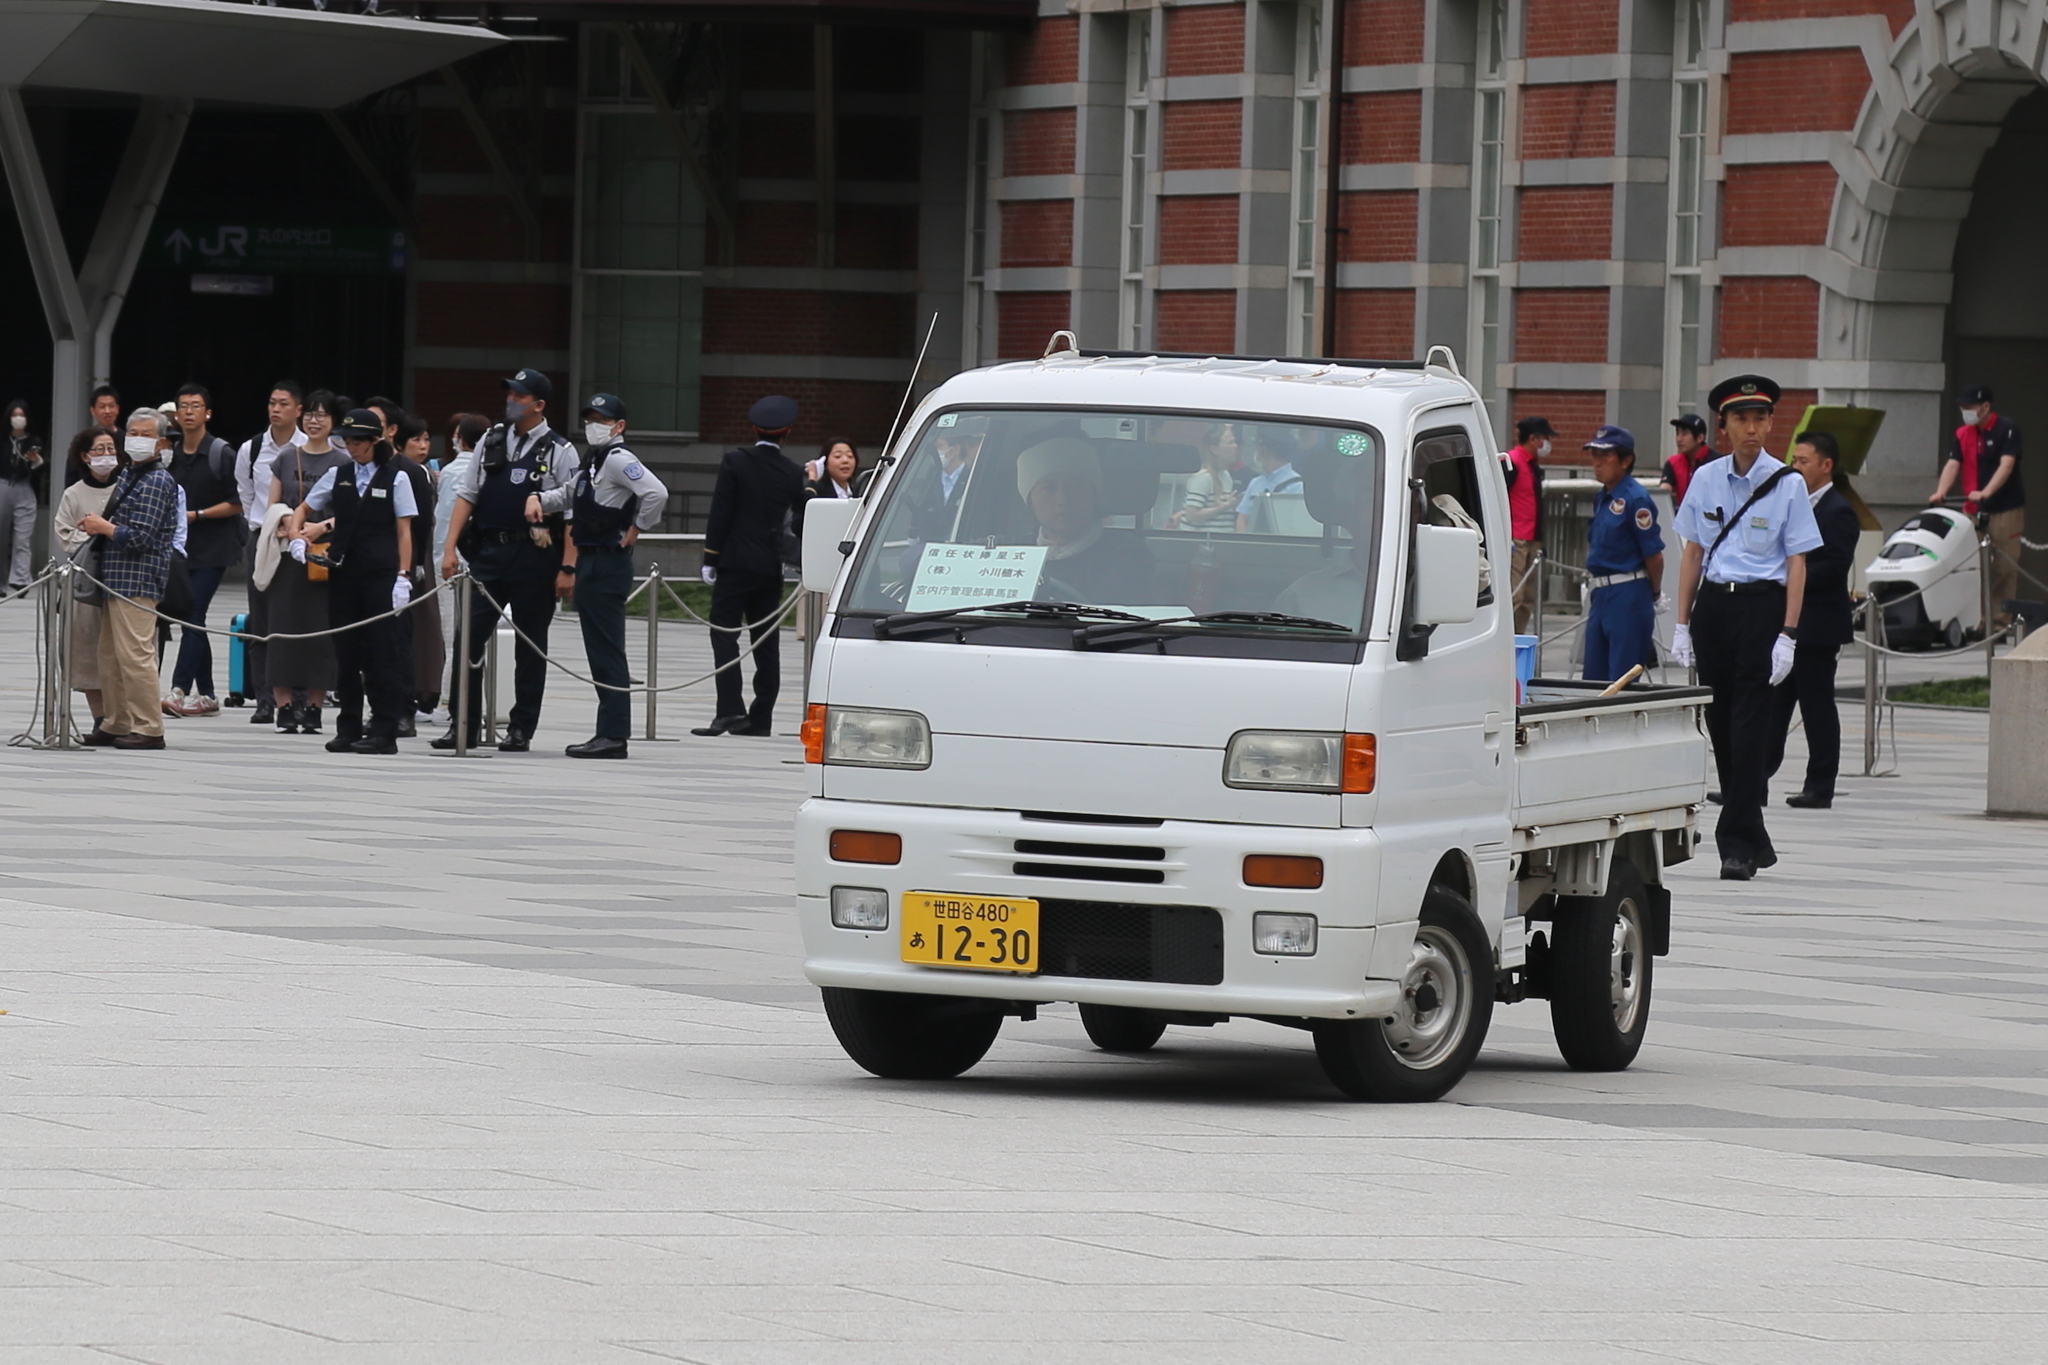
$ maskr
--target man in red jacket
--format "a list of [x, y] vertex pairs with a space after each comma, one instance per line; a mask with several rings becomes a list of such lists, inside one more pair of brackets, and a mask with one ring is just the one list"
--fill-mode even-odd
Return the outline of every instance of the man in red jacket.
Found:
[[1535, 609], [1536, 575], [1531, 571], [1540, 548], [1542, 524], [1541, 469], [1539, 459], [1550, 452], [1550, 438], [1555, 434], [1549, 422], [1541, 416], [1522, 417], [1517, 424], [1517, 444], [1500, 457], [1509, 493], [1512, 548], [1511, 572], [1515, 631], [1524, 634]]
[[1669, 423], [1674, 429], [1675, 454], [1664, 463], [1664, 480], [1671, 490], [1673, 514], [1680, 505], [1693, 476], [1699, 467], [1714, 458], [1716, 453], [1708, 443], [1704, 420], [1696, 414], [1684, 414]]

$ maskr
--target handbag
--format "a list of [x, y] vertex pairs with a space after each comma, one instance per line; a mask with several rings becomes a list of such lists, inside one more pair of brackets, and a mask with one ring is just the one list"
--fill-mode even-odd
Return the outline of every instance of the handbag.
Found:
[[192, 621], [195, 608], [187, 560], [184, 554], [173, 551], [170, 557], [165, 592], [157, 607], [163, 616], [188, 624], [198, 624]]

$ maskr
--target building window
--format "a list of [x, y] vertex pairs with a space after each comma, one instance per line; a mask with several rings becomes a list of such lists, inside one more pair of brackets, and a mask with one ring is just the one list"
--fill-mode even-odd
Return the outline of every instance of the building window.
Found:
[[1509, 94], [1506, 52], [1509, 0], [1482, 0], [1478, 15], [1473, 205], [1471, 332], [1471, 374], [1498, 430], [1505, 417], [1498, 372], [1502, 363], [1502, 282], [1505, 176]]
[[1147, 235], [1152, 194], [1149, 171], [1149, 142], [1152, 132], [1150, 93], [1153, 17], [1156, 11], [1144, 10], [1128, 15], [1122, 241], [1120, 265], [1119, 344], [1128, 349], [1143, 349], [1147, 341]]
[[986, 35], [974, 34], [971, 40], [969, 116], [968, 181], [966, 268], [963, 326], [963, 366], [970, 369], [984, 364], [988, 355], [990, 314], [992, 298], [986, 284], [990, 206], [991, 151], [997, 128], [991, 106], [990, 59]]
[[639, 433], [694, 438], [698, 428], [706, 213], [699, 187], [676, 147], [673, 135], [631, 73], [615, 40], [588, 43], [580, 118], [575, 263], [577, 389], [627, 394]]
[[1705, 170], [1709, 71], [1704, 67], [1707, 0], [1677, 0], [1671, 195], [1671, 226], [1668, 250], [1666, 409], [1689, 413], [1696, 409], [1702, 333]]
[[1320, 195], [1319, 156], [1321, 131], [1322, 25], [1320, 4], [1311, 3], [1298, 10], [1295, 67], [1293, 190], [1293, 228], [1290, 252], [1290, 347], [1295, 355], [1308, 356], [1320, 353], [1317, 319], [1316, 240], [1319, 228], [1318, 204]]

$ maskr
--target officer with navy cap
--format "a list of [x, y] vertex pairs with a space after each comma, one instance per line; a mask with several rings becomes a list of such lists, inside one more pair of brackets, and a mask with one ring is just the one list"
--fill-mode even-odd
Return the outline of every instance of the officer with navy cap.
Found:
[[[795, 400], [778, 395], [761, 398], [747, 414], [757, 438], [751, 447], [729, 450], [721, 461], [705, 532], [702, 578], [713, 587], [711, 611], [713, 657], [720, 670], [716, 676], [717, 712], [710, 725], [692, 730], [698, 736], [733, 734], [766, 736], [772, 733], [773, 710], [779, 691], [779, 645], [776, 629], [766, 624], [782, 603], [782, 536], [790, 518], [799, 512], [804, 498], [802, 469], [782, 454], [781, 446], [800, 411]], [[744, 704], [737, 632], [743, 621], [749, 625], [755, 665], [753, 705]]]
[[[539, 718], [547, 671], [544, 655], [557, 596], [573, 592], [576, 555], [563, 534], [564, 515], [545, 512], [541, 497], [570, 488], [580, 464], [570, 441], [549, 427], [546, 412], [553, 391], [548, 376], [529, 367], [500, 382], [506, 396], [503, 422], [487, 430], [457, 491], [440, 568], [444, 579], [456, 576], [458, 551], [468, 561], [474, 582], [470, 611], [469, 745], [476, 743], [482, 715], [482, 664], [486, 647], [505, 606], [522, 637], [517, 641], [514, 702], [500, 751], [526, 752]], [[446, 734], [430, 742], [435, 749], [454, 749], [457, 739], [453, 724]]]
[[570, 537], [574, 548], [575, 600], [592, 678], [599, 684], [595, 737], [565, 749], [570, 758], [627, 758], [630, 729], [630, 676], [625, 647], [626, 602], [635, 580], [632, 547], [640, 534], [659, 526], [669, 492], [625, 444], [626, 407], [616, 395], [598, 392], [584, 406], [581, 415], [588, 452], [571, 487], [543, 493], [540, 504], [548, 512], [568, 510]]
[[1653, 501], [1633, 475], [1636, 458], [1634, 438], [1626, 428], [1603, 425], [1583, 447], [1593, 458], [1593, 473], [1604, 489], [1589, 525], [1587, 567], [1590, 595], [1585, 630], [1585, 679], [1604, 682], [1618, 679], [1636, 665], [1653, 662], [1653, 631], [1662, 590], [1663, 542]]
[[1672, 656], [1682, 666], [1697, 666], [1700, 682], [1714, 690], [1706, 715], [1724, 803], [1715, 833], [1725, 880], [1746, 880], [1778, 861], [1762, 815], [1774, 710], [1773, 687], [1792, 673], [1805, 580], [1805, 554], [1823, 544], [1804, 481], [1764, 448], [1781, 388], [1763, 375], [1739, 375], [1719, 383], [1709, 395], [1708, 406], [1732, 441], [1733, 452], [1698, 469], [1673, 524], [1684, 545]]

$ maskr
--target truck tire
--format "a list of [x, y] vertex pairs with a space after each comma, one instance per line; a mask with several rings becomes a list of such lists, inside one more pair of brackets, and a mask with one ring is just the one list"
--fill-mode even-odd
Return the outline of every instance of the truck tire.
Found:
[[953, 1078], [977, 1064], [994, 1043], [1004, 1015], [986, 1007], [986, 1002], [955, 997], [824, 987], [822, 991], [826, 1014], [837, 1039], [852, 1060], [872, 1074], [889, 1079], [934, 1080]]
[[1415, 941], [1403, 979], [1403, 1000], [1398, 1014], [1390, 1019], [1316, 1021], [1313, 1027], [1317, 1056], [1329, 1081], [1353, 1100], [1381, 1102], [1426, 1102], [1440, 1098], [1461, 1080], [1480, 1051], [1489, 1026], [1493, 1003], [1491, 945], [1466, 897], [1445, 887], [1433, 885], [1423, 903]]
[[1164, 1016], [1157, 1011], [1140, 1008], [1081, 1003], [1079, 1007], [1080, 1018], [1090, 1039], [1100, 1050], [1116, 1053], [1148, 1051], [1160, 1040], [1166, 1026]]
[[1653, 962], [1648, 896], [1640, 873], [1626, 859], [1616, 858], [1611, 867], [1606, 896], [1559, 898], [1550, 948], [1551, 1008], [1554, 1035], [1564, 1060], [1575, 1070], [1616, 1071], [1627, 1068], [1637, 1056], [1646, 1033], [1651, 1001]]

